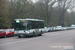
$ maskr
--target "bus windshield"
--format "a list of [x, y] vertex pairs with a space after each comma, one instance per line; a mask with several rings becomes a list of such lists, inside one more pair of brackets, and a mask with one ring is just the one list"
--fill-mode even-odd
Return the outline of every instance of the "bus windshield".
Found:
[[18, 23], [15, 22], [15, 30], [26, 30], [27, 28], [27, 20], [26, 22], [22, 22]]

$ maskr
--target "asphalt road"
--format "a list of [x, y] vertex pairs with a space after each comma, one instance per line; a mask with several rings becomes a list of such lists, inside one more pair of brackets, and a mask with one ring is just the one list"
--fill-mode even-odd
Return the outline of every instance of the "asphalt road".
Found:
[[43, 36], [32, 37], [20, 38], [16, 37], [4, 38], [0, 38], [0, 50], [75, 50], [75, 30], [66, 30], [68, 31], [63, 31], [53, 32], [49, 32], [42, 35]]

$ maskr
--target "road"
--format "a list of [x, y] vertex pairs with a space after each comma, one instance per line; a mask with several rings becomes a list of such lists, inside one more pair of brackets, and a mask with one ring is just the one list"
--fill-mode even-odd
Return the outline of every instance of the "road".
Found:
[[63, 31], [53, 32], [49, 32], [42, 35], [43, 36], [32, 37], [20, 38], [16, 37], [4, 38], [0, 38], [0, 50], [75, 50], [74, 47], [75, 49], [75, 30], [66, 30], [68, 31]]

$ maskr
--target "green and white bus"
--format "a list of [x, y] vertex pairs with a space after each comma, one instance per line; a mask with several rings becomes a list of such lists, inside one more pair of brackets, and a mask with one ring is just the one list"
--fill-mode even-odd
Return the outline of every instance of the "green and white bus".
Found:
[[15, 19], [14, 22], [14, 31], [16, 35], [20, 38], [23, 36], [37, 36], [37, 35], [41, 36], [44, 32], [44, 20], [32, 19]]

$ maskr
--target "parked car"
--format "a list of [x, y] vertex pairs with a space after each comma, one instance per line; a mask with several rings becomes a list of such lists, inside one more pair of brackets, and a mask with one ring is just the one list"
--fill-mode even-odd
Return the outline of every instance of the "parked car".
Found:
[[61, 29], [62, 31], [67, 30], [67, 27], [62, 27]]
[[0, 37], [5, 37], [6, 39], [6, 32], [5, 31], [0, 29]]
[[45, 32], [48, 32], [48, 28], [46, 27], [44, 27]]
[[47, 28], [48, 30], [49, 33], [51, 30], [51, 28], [50, 27]]
[[53, 31], [57, 31], [55, 26], [54, 28], [53, 26]]
[[62, 26], [57, 26], [56, 29], [57, 31], [61, 31], [62, 30]]
[[14, 31], [11, 29], [5, 29], [5, 30], [7, 37], [14, 36]]
[[48, 32], [50, 32], [54, 30], [53, 27], [48, 27]]
[[52, 27], [45, 27], [44, 30], [45, 28], [45, 32], [51, 32], [53, 30]]

